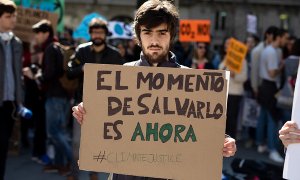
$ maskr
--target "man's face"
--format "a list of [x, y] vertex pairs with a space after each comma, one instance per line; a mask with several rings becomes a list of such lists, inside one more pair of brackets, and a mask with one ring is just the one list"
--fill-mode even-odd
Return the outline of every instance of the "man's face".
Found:
[[269, 44], [273, 42], [273, 39], [274, 35], [272, 34], [266, 34], [266, 40], [267, 44]]
[[4, 12], [0, 18], [0, 31], [5, 32], [12, 31], [16, 24], [16, 12], [14, 13], [8, 13]]
[[254, 48], [255, 44], [255, 41], [253, 37], [248, 37], [246, 41], [246, 44], [248, 48], [248, 51], [250, 51]]
[[48, 38], [49, 34], [49, 32], [39, 32], [35, 33], [35, 40], [38, 45], [42, 45]]
[[166, 23], [163, 23], [158, 26], [150, 29], [149, 29], [144, 26], [141, 26], [140, 40], [143, 53], [147, 60], [151, 63], [157, 63], [162, 62], [167, 60], [169, 50], [170, 46], [170, 41], [171, 39], [170, 32]]
[[289, 40], [289, 33], [285, 33], [283, 34], [285, 35], [281, 36], [280, 41], [280, 47], [285, 47], [287, 44]]
[[98, 46], [100, 46], [104, 44], [105, 42], [106, 37], [106, 33], [104, 29], [102, 28], [93, 28], [90, 33], [91, 39], [91, 40], [93, 43], [93, 45]]

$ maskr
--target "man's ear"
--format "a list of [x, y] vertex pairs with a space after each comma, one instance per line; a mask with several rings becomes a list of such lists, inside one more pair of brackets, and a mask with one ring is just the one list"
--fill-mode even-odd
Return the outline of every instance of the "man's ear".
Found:
[[137, 45], [141, 47], [141, 43], [142, 44], [140, 39], [136, 37], [135, 40], [137, 44]]

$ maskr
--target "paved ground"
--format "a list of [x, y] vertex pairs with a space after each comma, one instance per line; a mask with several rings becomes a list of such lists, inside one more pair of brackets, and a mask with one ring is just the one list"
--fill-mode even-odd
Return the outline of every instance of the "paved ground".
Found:
[[[22, 149], [20, 155], [16, 156], [10, 155], [8, 159], [7, 166], [6, 176], [6, 180], [62, 180], [67, 178], [63, 177], [56, 173], [44, 173], [42, 170], [42, 166], [36, 163], [31, 160], [30, 150], [26, 150]], [[238, 142], [238, 151], [235, 158], [244, 158], [263, 161], [267, 162], [272, 163], [268, 158], [266, 154], [259, 154], [254, 147], [252, 148], [245, 148], [242, 142]], [[223, 167], [224, 171], [230, 174], [234, 174], [232, 170], [230, 164], [234, 158], [225, 158], [224, 160]], [[89, 180], [88, 172], [81, 172], [80, 176], [80, 180]], [[242, 180], [244, 176], [240, 174], [235, 174], [237, 176]], [[98, 180], [104, 179], [99, 176]]]

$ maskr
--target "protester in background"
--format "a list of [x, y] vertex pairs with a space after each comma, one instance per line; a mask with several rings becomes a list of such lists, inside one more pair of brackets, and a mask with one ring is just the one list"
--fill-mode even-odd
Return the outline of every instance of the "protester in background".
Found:
[[127, 44], [127, 50], [126, 48], [127, 56], [127, 62], [135, 61], [136, 60], [140, 58], [140, 54], [141, 50], [140, 46], [138, 45], [136, 39], [134, 38], [130, 40], [129, 40]]
[[247, 93], [248, 93], [250, 97], [253, 97], [253, 91], [251, 85], [250, 78], [251, 80], [251, 53], [254, 47], [256, 47], [259, 42], [259, 38], [255, 35], [249, 35], [246, 40], [247, 52], [246, 57], [248, 74], [247, 72], [247, 80], [244, 84], [244, 88]]
[[[227, 109], [226, 131], [226, 133], [234, 138], [235, 138], [237, 134], [238, 118], [238, 113], [239, 115], [241, 101], [244, 93], [244, 88], [243, 84], [247, 79], [247, 63], [244, 59], [241, 65], [241, 72], [238, 73], [231, 70], [227, 67], [225, 63], [226, 59], [223, 59], [223, 60], [219, 66], [219, 69], [227, 70], [230, 71], [230, 77], [228, 94]], [[226, 39], [224, 47], [225, 52], [226, 54], [228, 49], [229, 43], [229, 39]]]
[[255, 35], [251, 34], [253, 35], [249, 35], [246, 39], [246, 42], [245, 43], [247, 47], [249, 52], [251, 52], [254, 47], [257, 46], [258, 42], [259, 44], [259, 38]]
[[[278, 109], [276, 106], [276, 100], [275, 95], [278, 91], [279, 86], [280, 82], [280, 75], [283, 68], [283, 65], [278, 54], [277, 48], [281, 47], [280, 46], [280, 32], [278, 29], [273, 35], [273, 42], [265, 48], [262, 52], [260, 60], [260, 68], [259, 75], [262, 80], [262, 82], [258, 90], [258, 101], [261, 106], [260, 114], [258, 119], [256, 136], [257, 138], [258, 152], [262, 153], [269, 149], [269, 158], [274, 161], [280, 163], [284, 161], [280, 155], [277, 150], [277, 145], [278, 139], [276, 133], [278, 130], [278, 123], [280, 116]], [[264, 145], [265, 127], [267, 128], [267, 140], [268, 148]]]
[[258, 88], [262, 81], [259, 76], [260, 66], [260, 60], [261, 54], [264, 48], [270, 44], [273, 40], [274, 33], [278, 31], [278, 28], [274, 26], [270, 26], [266, 31], [264, 35], [264, 41], [260, 43], [252, 50], [251, 55], [251, 77], [250, 79], [251, 83], [251, 87], [254, 93], [254, 96], [257, 97], [258, 92]]
[[284, 29], [280, 28], [282, 29], [279, 29], [280, 44], [279, 49], [278, 48], [280, 60], [284, 60], [286, 55], [285, 53], [284, 55], [284, 49], [286, 49], [288, 44], [290, 35], [288, 31]]
[[69, 46], [74, 47], [76, 46], [76, 44], [73, 38], [73, 30], [71, 28], [65, 27], [61, 37], [59, 39], [60, 44], [61, 44], [65, 46]]
[[133, 61], [133, 56], [128, 55], [128, 53], [127, 53], [125, 45], [121, 42], [119, 42], [116, 46], [122, 58], [125, 62], [129, 62]]
[[[243, 106], [242, 107], [244, 108], [245, 103], [249, 103], [247, 102], [247, 98], [255, 98], [253, 90], [251, 86], [251, 53], [254, 47], [256, 47], [259, 42], [259, 38], [255, 35], [249, 35], [246, 40], [247, 52], [246, 56], [247, 66], [247, 79], [244, 85], [245, 94], [244, 92]], [[246, 132], [247, 134], [248, 132], [248, 138], [245, 144], [245, 147], [249, 147], [248, 148], [255, 144], [255, 140], [256, 128], [252, 127], [244, 127]], [[242, 112], [245, 113], [247, 112]]]
[[[142, 48], [142, 51], [140, 60], [124, 64], [130, 66], [137, 66], [158, 67], [181, 68], [182, 66], [177, 63], [177, 59], [173, 52], [170, 51], [170, 47], [173, 43], [176, 35], [179, 22], [179, 14], [174, 5], [167, 1], [151, 0], [152, 1], [147, 1], [138, 9], [135, 17], [134, 26], [134, 30], [137, 38]], [[228, 157], [234, 155], [236, 150], [235, 140], [229, 137], [226, 137], [224, 143], [223, 156]], [[73, 107], [73, 114], [80, 124], [83, 122], [83, 116], [85, 113], [83, 106], [83, 102], [78, 105]], [[119, 174], [113, 174], [113, 180], [140, 180], [144, 179], [151, 180], [156, 178], [139, 177]]]
[[[20, 119], [20, 123], [21, 127], [20, 126], [21, 134], [21, 141], [22, 147], [27, 148], [28, 148], [30, 143], [29, 142], [28, 134], [29, 130], [33, 127], [33, 125], [32, 121], [27, 121], [29, 120], [21, 117]], [[26, 42], [23, 42], [22, 46], [23, 46], [22, 64], [23, 67], [30, 67], [31, 61], [30, 43]], [[25, 95], [24, 100], [24, 106], [32, 111], [32, 107], [29, 107], [28, 103], [26, 101], [26, 82], [25, 78], [23, 79]]]
[[[44, 172], [49, 172], [58, 171], [61, 175], [66, 176], [70, 171], [70, 164], [75, 163], [72, 154], [72, 150], [67, 138], [65, 127], [67, 118], [67, 114], [69, 111], [70, 106], [67, 92], [62, 86], [59, 79], [63, 75], [64, 71], [63, 66], [63, 56], [59, 48], [55, 43], [53, 27], [50, 21], [44, 19], [40, 21], [32, 26], [33, 31], [35, 34], [35, 39], [38, 45], [44, 49], [42, 56], [42, 67], [41, 71], [34, 76], [31, 71], [28, 71], [27, 77], [38, 80], [40, 81], [45, 92], [46, 96], [45, 108], [46, 112], [46, 125], [48, 140], [49, 144], [53, 144], [55, 149], [55, 159], [53, 164], [48, 165], [44, 167]], [[67, 162], [64, 161], [65, 158]]]
[[15, 121], [14, 117], [18, 107], [22, 102], [22, 48], [22, 44], [20, 40], [14, 35], [12, 31], [16, 24], [16, 12], [17, 8], [16, 4], [12, 1], [8, 0], [0, 0], [0, 115], [1, 119], [0, 123], [0, 180], [3, 180], [5, 175], [5, 170], [9, 141]]
[[191, 67], [192, 63], [193, 55], [193, 45], [189, 42], [184, 42], [176, 41], [173, 48], [175, 54], [178, 59], [178, 63], [188, 67]]
[[294, 36], [291, 35], [288, 40], [287, 44], [285, 48], [283, 48], [283, 58], [285, 59], [289, 56], [291, 55], [293, 45], [295, 42], [297, 38], [298, 37]]
[[197, 42], [195, 45], [194, 53], [194, 57], [192, 61], [193, 62], [191, 67], [195, 69], [214, 69], [213, 65], [209, 62], [207, 54], [208, 54], [208, 47], [206, 43]]
[[291, 55], [287, 57], [284, 61], [284, 76], [285, 82], [283, 87], [280, 91], [277, 97], [277, 103], [280, 108], [282, 112], [282, 119], [284, 123], [288, 120], [292, 119], [291, 118], [293, 98], [298, 69], [300, 56], [300, 39], [297, 39], [294, 43], [292, 48]]
[[[91, 37], [91, 41], [90, 42], [79, 45], [74, 56], [71, 59], [71, 61], [68, 74], [69, 74], [70, 78], [78, 78], [80, 83], [79, 87], [76, 92], [75, 96], [75, 100], [76, 104], [82, 101], [83, 82], [84, 66], [85, 63], [106, 64], [115, 64], [122, 65], [125, 61], [121, 56], [117, 49], [111, 46], [106, 43], [106, 39], [108, 35], [108, 28], [106, 22], [98, 18], [91, 19], [89, 26], [89, 33]], [[80, 127], [79, 127], [78, 123], [73, 123], [73, 152], [76, 160], [78, 160], [79, 154]], [[79, 170], [77, 164], [73, 164], [72, 173], [69, 177], [70, 180], [79, 178], [78, 177]], [[90, 173], [90, 179], [93, 180], [98, 179], [97, 174], [95, 173]], [[101, 178], [106, 179], [109, 174], [105, 173], [100, 173]]]
[[[38, 163], [43, 164], [47, 164], [49, 160], [48, 156], [46, 154], [46, 143], [47, 137], [46, 133], [45, 106], [45, 93], [42, 89], [41, 84], [38, 80], [28, 78], [25, 74], [24, 79], [24, 87], [25, 91], [24, 102], [25, 107], [29, 108], [32, 112], [32, 117], [30, 121], [26, 119], [22, 119], [21, 122], [32, 123], [31, 127], [33, 130], [32, 156], [32, 160]], [[29, 56], [23, 69], [24, 73], [30, 70], [35, 76], [40, 70], [42, 66], [42, 48], [37, 45], [33, 48], [35, 52], [30, 52], [29, 47], [28, 48], [27, 52]], [[28, 129], [24, 129], [22, 134], [22, 138], [28, 140], [28, 136], [29, 132]], [[29, 42], [28, 45], [29, 46]]]

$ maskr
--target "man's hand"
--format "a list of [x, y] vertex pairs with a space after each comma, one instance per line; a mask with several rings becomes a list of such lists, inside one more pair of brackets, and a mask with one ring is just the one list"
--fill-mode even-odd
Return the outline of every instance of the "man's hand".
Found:
[[26, 67], [22, 69], [23, 73], [24, 76], [30, 79], [34, 79], [34, 76], [30, 68], [28, 67]]
[[235, 142], [235, 139], [234, 139], [230, 137], [226, 137], [225, 140], [223, 150], [223, 156], [225, 157], [229, 157], [235, 155], [236, 150], [237, 150]]
[[289, 144], [297, 143], [300, 143], [300, 130], [295, 122], [291, 121], [287, 121], [279, 131], [279, 137], [286, 148]]
[[73, 113], [72, 114], [77, 120], [77, 122], [81, 125], [83, 122], [83, 118], [84, 120], [83, 116], [84, 116], [86, 112], [83, 106], [83, 102], [82, 102], [76, 106], [73, 106], [72, 109]]

